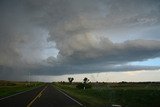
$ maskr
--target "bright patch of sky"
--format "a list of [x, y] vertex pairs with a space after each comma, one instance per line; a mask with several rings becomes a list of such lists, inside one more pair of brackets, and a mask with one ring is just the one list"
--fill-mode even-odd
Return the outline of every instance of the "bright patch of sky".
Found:
[[139, 61], [128, 63], [132, 65], [146, 66], [160, 66], [160, 58], [154, 58], [156, 59], [151, 59], [144, 61]]
[[56, 76], [32, 76], [32, 80], [39, 81], [51, 82], [56, 81], [63, 81], [68, 82], [68, 77], [72, 77], [74, 78], [74, 82], [83, 82], [83, 78], [86, 77], [92, 82], [97, 82], [95, 81], [102, 82], [118, 82], [125, 81], [129, 82], [146, 81], [159, 81], [160, 75], [160, 69], [158, 70], [141, 70], [135, 71], [119, 72], [106, 72], [96, 73], [80, 74], [76, 74]]
[[44, 49], [43, 52], [43, 58], [46, 59], [51, 56], [55, 57], [56, 58], [58, 54], [59, 51], [55, 48], [46, 48], [48, 49]]

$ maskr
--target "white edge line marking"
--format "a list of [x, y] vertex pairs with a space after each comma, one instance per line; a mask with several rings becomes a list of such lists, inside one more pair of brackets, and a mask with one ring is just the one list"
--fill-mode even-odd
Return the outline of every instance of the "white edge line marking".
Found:
[[12, 95], [1, 98], [0, 101], [14, 96], [25, 93], [26, 92], [28, 92], [40, 87], [42, 86], [37, 86], [39, 87], [35, 87], [35, 88], [24, 91], [17, 93], [16, 93]]
[[83, 106], [83, 104], [71, 97], [62, 91], [60, 89], [56, 88], [57, 90], [72, 100], [77, 103], [81, 106]]

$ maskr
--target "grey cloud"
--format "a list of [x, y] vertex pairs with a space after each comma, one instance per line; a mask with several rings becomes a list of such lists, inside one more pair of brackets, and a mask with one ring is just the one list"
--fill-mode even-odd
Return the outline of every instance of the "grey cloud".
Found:
[[[125, 70], [137, 69], [135, 68], [146, 69], [143, 67], [129, 67], [130, 69], [126, 67], [118, 68], [115, 70], [115, 66], [119, 64], [126, 64], [133, 61], [140, 61], [160, 57], [159, 25], [160, 19], [160, 2], [157, 0], [136, 0], [132, 1], [124, 0], [101, 0], [103, 1], [95, 0], [46, 0], [48, 1], [40, 0], [17, 0], [13, 1], [5, 0], [1, 0], [0, 3], [0, 63], [1, 66], [12, 68], [15, 73], [18, 68], [17, 74], [25, 74], [28, 70], [39, 74], [58, 74], [77, 73], [105, 71], [111, 71]], [[51, 55], [46, 59], [44, 59], [44, 51], [48, 48], [56, 48], [59, 52], [56, 58]], [[56, 46], [48, 46], [49, 42], [54, 42]], [[101, 66], [105, 66], [109, 67], [108, 69]], [[115, 42], [118, 40], [120, 41], [119, 43]], [[134, 33], [138, 33], [138, 36]], [[145, 68], [149, 69], [149, 66]]]
[[0, 15], [1, 18], [0, 23], [0, 48], [0, 64], [14, 67], [14, 66], [18, 66], [19, 64], [25, 66], [29, 64], [30, 65], [32, 65], [28, 63], [35, 63], [41, 61], [41, 52], [47, 43], [45, 43], [48, 35], [45, 35], [47, 31], [48, 30], [43, 29], [35, 24], [32, 20], [35, 17], [29, 12], [28, 12], [25, 6], [26, 6], [26, 2], [25, 1], [21, 1], [17, 0], [15, 1], [2, 1], [0, 4], [0, 10], [1, 14]]
[[126, 63], [134, 61], [141, 61], [158, 57], [160, 57], [160, 41], [152, 40], [134, 40], [126, 41], [123, 43], [112, 43], [109, 39], [105, 38], [98, 39], [91, 36], [86, 35], [84, 36], [80, 35], [82, 36], [78, 37], [80, 36], [76, 37], [74, 35], [74, 39], [72, 38], [67, 38], [72, 40], [63, 41], [65, 42], [64, 44], [66, 45], [59, 44], [63, 46], [59, 47], [59, 54], [63, 57], [61, 57], [56, 60], [63, 60], [62, 63], [68, 64], [70, 63], [74, 65], [79, 64], [85, 64], [100, 63], [113, 64]]
[[94, 66], [90, 65], [84, 65], [74, 66], [63, 65], [59, 66], [43, 66], [33, 69], [28, 70], [31, 74], [32, 75], [57, 75], [74, 74], [78, 74], [91, 73], [108, 72], [121, 72], [132, 71], [132, 72], [140, 70], [156, 70], [160, 69], [160, 67], [154, 66], [136, 66], [130, 65], [114, 66], [102, 66], [92, 65]]
[[27, 73], [29, 72], [25, 72], [22, 70], [25, 70], [17, 67], [18, 68], [13, 67], [15, 68], [8, 66], [0, 65], [0, 79], [3, 80], [15, 80], [13, 81], [17, 80], [18, 81], [23, 80], [27, 80], [25, 79], [29, 80], [24, 76], [29, 74]]

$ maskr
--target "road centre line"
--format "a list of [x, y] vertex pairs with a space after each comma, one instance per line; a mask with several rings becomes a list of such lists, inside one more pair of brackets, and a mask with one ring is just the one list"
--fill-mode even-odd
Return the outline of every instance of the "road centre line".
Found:
[[1, 98], [0, 101], [14, 96], [25, 93], [26, 92], [28, 92], [40, 87], [41, 87], [43, 86], [40, 86], [36, 87], [32, 89], [26, 90], [28, 91], [24, 91], [17, 93], [16, 93], [12, 95]]
[[46, 87], [41, 91], [40, 92], [31, 102], [26, 106], [29, 107], [35, 102], [37, 98], [40, 98], [43, 92], [48, 86], [44, 86]]

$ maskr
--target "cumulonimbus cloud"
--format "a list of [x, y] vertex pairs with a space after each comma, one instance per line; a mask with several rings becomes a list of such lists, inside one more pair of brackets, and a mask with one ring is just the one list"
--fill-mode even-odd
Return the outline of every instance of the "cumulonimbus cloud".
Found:
[[[3, 74], [6, 75], [5, 70], [8, 72], [13, 69], [20, 68], [18, 73], [22, 71], [26, 72], [30, 71], [37, 72], [36, 75], [43, 74], [59, 74], [76, 73], [108, 71], [117, 71], [121, 70], [123, 71], [137, 69], [149, 69], [148, 66], [144, 67], [136, 66], [132, 67], [130, 66], [126, 66], [127, 63], [135, 61], [141, 61], [160, 57], [160, 40], [159, 36], [160, 22], [160, 14], [159, 9], [160, 2], [156, 0], [140, 0], [128, 1], [106, 0], [102, 1], [96, 0], [56, 0], [28, 0], [2, 1], [0, 3], [0, 42], [0, 64], [3, 69]], [[54, 42], [55, 46], [48, 46], [50, 42]], [[57, 52], [52, 52], [47, 48], [52, 48]], [[156, 67], [150, 67], [152, 69], [159, 69]], [[51, 54], [42, 55], [48, 52]], [[116, 67], [121, 64], [120, 68]]]

